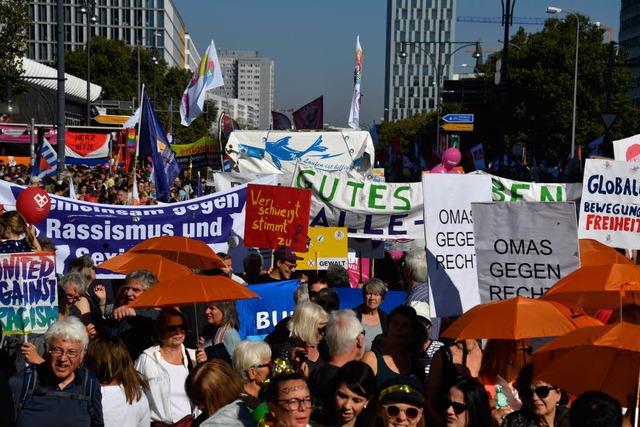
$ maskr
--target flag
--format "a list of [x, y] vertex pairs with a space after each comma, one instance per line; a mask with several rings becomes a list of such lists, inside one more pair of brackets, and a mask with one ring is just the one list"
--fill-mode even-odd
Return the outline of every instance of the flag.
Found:
[[131, 204], [134, 205], [139, 205], [139, 201], [140, 199], [137, 182], [136, 175], [135, 171], [134, 170], [133, 176], [132, 197]]
[[294, 112], [293, 113], [294, 124], [298, 130], [305, 129], [316, 129], [320, 130], [323, 129], [323, 96], [320, 97], [302, 107]]
[[201, 175], [199, 170], [197, 173], [198, 177], [197, 182], [197, 197], [202, 197], [203, 195], [203, 190], [201, 180]]
[[151, 157], [153, 165], [153, 177], [156, 187], [156, 198], [160, 201], [169, 201], [171, 185], [180, 172], [180, 166], [167, 140], [165, 133], [146, 93], [144, 86], [142, 92], [142, 105], [138, 141], [138, 154]]
[[378, 140], [377, 129], [378, 125], [375, 124], [375, 121], [374, 124], [369, 131], [372, 139], [372, 142], [374, 146], [377, 146], [379, 141]]
[[272, 111], [273, 127], [274, 130], [291, 130], [291, 122], [289, 118], [284, 114], [276, 111]]
[[210, 45], [201, 60], [199, 67], [194, 73], [188, 85], [183, 94], [180, 106], [181, 124], [188, 127], [203, 111], [205, 95], [206, 91], [224, 85], [222, 73], [215, 46], [213, 39]]
[[77, 198], [75, 191], [74, 185], [73, 178], [72, 176], [69, 176], [69, 198], [76, 200]]
[[222, 138], [227, 141], [231, 132], [235, 130], [239, 130], [240, 128], [239, 124], [230, 116], [226, 114], [223, 114], [222, 119]]
[[171, 97], [168, 109], [166, 122], [165, 123], [165, 129], [167, 129], [167, 139], [170, 144], [174, 143], [173, 142], [173, 97]]
[[485, 159], [482, 142], [481, 143], [469, 149], [473, 160], [474, 166], [476, 170], [484, 170], [486, 167], [485, 163]]
[[351, 128], [358, 129], [360, 128], [359, 123], [359, 119], [361, 95], [360, 89], [362, 73], [363, 51], [360, 44], [359, 37], [357, 35], [354, 77], [354, 89], [349, 118], [348, 123]]
[[43, 140], [32, 172], [31, 177], [38, 177], [42, 181], [44, 177], [52, 175], [56, 173], [58, 163], [57, 159], [57, 155], [55, 151], [48, 141]]

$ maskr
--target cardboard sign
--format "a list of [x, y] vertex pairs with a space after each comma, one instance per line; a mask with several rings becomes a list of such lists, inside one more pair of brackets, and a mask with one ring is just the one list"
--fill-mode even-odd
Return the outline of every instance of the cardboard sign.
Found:
[[559, 280], [576, 270], [579, 264], [575, 202], [551, 203], [525, 202], [516, 203], [473, 203], [472, 207], [479, 290], [482, 303], [506, 299], [517, 296], [538, 297]]
[[37, 254], [0, 254], [0, 321], [3, 333], [11, 334], [45, 333], [52, 323], [58, 320], [57, 281], [55, 267], [55, 255], [51, 253], [41, 253]]
[[473, 229], [474, 220], [471, 211], [471, 202], [491, 202], [491, 177], [486, 175], [425, 174], [422, 176], [425, 202], [424, 210], [429, 282], [433, 293], [435, 309], [439, 316], [458, 316], [481, 302], [478, 289]]
[[579, 237], [594, 239], [613, 247], [633, 249], [640, 249], [640, 205], [638, 201], [640, 194], [640, 166], [635, 162], [587, 159], [584, 172], [582, 197], [580, 208]]
[[311, 192], [307, 190], [265, 185], [248, 184], [247, 189], [245, 229], [245, 246], [249, 246], [274, 249], [282, 245], [286, 245], [299, 252], [306, 251], [306, 247], [309, 222], [309, 212], [311, 204]]
[[309, 227], [308, 231], [307, 248], [307, 253], [298, 253], [298, 255], [304, 259], [298, 261], [297, 266], [297, 270], [326, 270], [332, 264], [337, 264], [348, 269], [348, 244], [347, 231], [346, 227]]

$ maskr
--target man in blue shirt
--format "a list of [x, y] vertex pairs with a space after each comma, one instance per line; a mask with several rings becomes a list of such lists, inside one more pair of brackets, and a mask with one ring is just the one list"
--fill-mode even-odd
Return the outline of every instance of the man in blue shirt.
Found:
[[16, 427], [45, 426], [55, 427], [72, 426], [100, 427], [104, 425], [102, 409], [100, 385], [94, 374], [80, 367], [89, 341], [85, 327], [80, 320], [73, 316], [53, 324], [45, 334], [46, 350], [44, 362], [36, 366], [32, 365], [14, 375], [10, 380], [10, 386], [16, 406]]

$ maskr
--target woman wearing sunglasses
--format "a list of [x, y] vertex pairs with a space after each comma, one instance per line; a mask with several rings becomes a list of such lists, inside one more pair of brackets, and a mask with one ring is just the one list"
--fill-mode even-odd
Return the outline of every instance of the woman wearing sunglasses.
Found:
[[195, 351], [191, 349], [186, 349], [183, 343], [188, 329], [185, 316], [178, 310], [174, 308], [168, 308], [162, 310], [156, 321], [156, 337], [161, 345], [153, 346], [145, 350], [138, 358], [135, 363], [135, 369], [143, 375], [148, 382], [148, 388], [144, 390], [150, 405], [152, 426], [155, 422], [172, 423], [192, 416], [193, 408], [184, 387], [189, 372], [195, 363]]
[[379, 421], [378, 425], [385, 427], [424, 427], [423, 407], [424, 403], [424, 399], [422, 383], [415, 378], [402, 375], [398, 375], [382, 384], [379, 389], [377, 410]]
[[552, 427], [562, 425], [568, 418], [569, 411], [566, 405], [569, 399], [567, 394], [557, 387], [535, 378], [532, 364], [527, 364], [520, 372], [516, 381], [516, 385], [522, 404], [521, 409], [506, 416], [502, 422], [502, 427]]
[[447, 427], [487, 427], [493, 425], [491, 411], [489, 404], [489, 397], [483, 385], [477, 380], [468, 375], [463, 375], [458, 378], [449, 390], [447, 399], [444, 403], [444, 416]]

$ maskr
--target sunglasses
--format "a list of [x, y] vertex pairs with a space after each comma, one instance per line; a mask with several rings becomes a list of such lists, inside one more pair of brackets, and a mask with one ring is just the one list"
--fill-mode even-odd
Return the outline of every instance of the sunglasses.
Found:
[[536, 394], [540, 399], [544, 399], [547, 398], [552, 390], [557, 391], [558, 389], [557, 387], [543, 386], [539, 386], [532, 390], [532, 392]]
[[318, 293], [318, 291], [308, 291], [308, 296], [311, 298], [315, 298]]
[[175, 332], [179, 329], [182, 331], [186, 331], [186, 325], [184, 324], [181, 324], [177, 325], [168, 325], [166, 328], [168, 332]]
[[388, 417], [395, 418], [399, 416], [401, 412], [405, 412], [407, 419], [416, 419], [420, 414], [420, 409], [415, 407], [408, 407], [404, 409], [396, 405], [383, 405], [384, 408]]
[[468, 410], [468, 406], [462, 403], [457, 402], [453, 402], [449, 400], [445, 401], [445, 409], [447, 409], [450, 407], [452, 407], [455, 414], [459, 415]]

